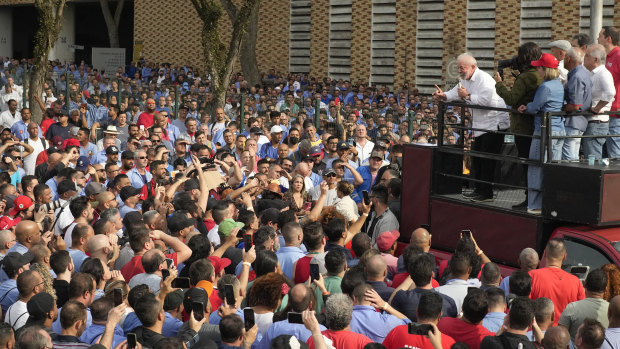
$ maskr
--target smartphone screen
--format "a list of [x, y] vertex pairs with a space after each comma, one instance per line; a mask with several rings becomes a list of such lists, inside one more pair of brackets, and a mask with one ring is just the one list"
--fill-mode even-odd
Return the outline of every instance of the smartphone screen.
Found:
[[370, 199], [368, 191], [364, 190], [362, 192], [363, 198], [365, 205], [369, 205], [370, 203]]
[[310, 271], [311, 281], [318, 280], [319, 278], [319, 265], [317, 264], [312, 264], [311, 262], [310, 267]]
[[162, 269], [161, 271], [162, 275], [162, 280], [166, 280], [170, 275], [170, 271], [166, 269]]
[[173, 280], [172, 285], [173, 288], [179, 288], [186, 289], [190, 288], [190, 279], [186, 277], [178, 277]]
[[303, 324], [303, 320], [302, 315], [301, 313], [292, 312], [288, 312], [287, 315], [288, 322], [292, 324]]
[[247, 331], [251, 329], [254, 326], [255, 322], [254, 316], [254, 312], [252, 308], [244, 308], [244, 322], [245, 330]]
[[243, 238], [244, 238], [244, 246], [245, 252], [247, 252], [251, 249], [252, 245], [252, 235], [250, 234], [245, 234]]
[[471, 238], [471, 230], [467, 229], [461, 231], [462, 237], [464, 238], [466, 237]]
[[201, 302], [193, 302], [191, 303], [192, 309], [192, 311], [196, 320], [199, 321], [201, 321], [204, 317], [204, 304]]
[[169, 269], [173, 266], [174, 262], [173, 259], [167, 258], [166, 260], [168, 269]]
[[137, 338], [135, 333], [128, 333], [127, 336], [127, 347], [133, 349], [137, 347]]
[[433, 331], [433, 327], [431, 325], [427, 324], [409, 323], [408, 326], [408, 333], [414, 335], [428, 335], [428, 331]]
[[232, 306], [234, 306], [236, 302], [235, 298], [234, 293], [233, 285], [229, 284], [226, 284], [225, 287], [225, 298], [227, 305]]
[[115, 288], [113, 291], [114, 301], [114, 305], [115, 307], [121, 304], [122, 304], [123, 300], [122, 289], [120, 288]]

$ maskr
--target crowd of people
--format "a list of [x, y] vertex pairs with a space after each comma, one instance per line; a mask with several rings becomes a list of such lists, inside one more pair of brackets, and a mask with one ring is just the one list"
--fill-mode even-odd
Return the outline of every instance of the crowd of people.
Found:
[[[602, 112], [617, 109], [614, 86], [620, 85], [618, 30], [605, 27], [595, 45], [557, 41], [551, 44], [553, 56], [530, 42], [519, 47], [520, 74], [509, 91], [501, 80], [480, 70], [471, 54], [459, 55], [458, 67], [462, 80], [451, 90], [424, 97], [406, 85], [399, 91], [347, 81], [320, 80], [301, 74], [264, 73], [261, 84], [249, 87], [240, 73], [232, 78], [224, 107], [212, 108], [209, 78], [187, 64], [182, 67], [139, 61], [110, 74], [87, 65], [51, 63], [44, 95], [35, 97], [36, 105], [27, 105], [21, 79], [28, 63], [4, 58], [0, 95], [0, 230], [0, 274], [0, 347], [25, 349], [78, 348], [324, 348], [519, 349], [614, 348], [620, 346], [620, 270], [612, 264], [589, 272], [584, 281], [561, 269], [567, 252], [563, 240], [550, 240], [544, 252], [542, 266], [537, 252], [529, 247], [520, 253], [520, 269], [502, 279], [501, 269], [486, 256], [472, 236], [462, 236], [449, 261], [432, 256], [430, 227], [400, 232], [403, 144], [461, 144], [474, 150], [498, 152], [504, 137], [487, 131], [512, 129], [523, 134], [540, 134], [541, 112], [567, 110]], [[567, 129], [598, 132], [615, 118], [601, 115], [552, 119], [555, 135]], [[438, 129], [439, 100], [463, 100], [467, 103], [519, 110], [537, 116], [499, 111], [446, 109], [443, 129]], [[472, 164], [473, 177], [488, 181], [496, 162], [476, 158]], [[468, 197], [477, 202], [493, 200], [493, 186], [479, 181]], [[579, 143], [558, 141], [556, 154], [579, 157]], [[583, 154], [603, 156], [602, 142], [590, 137], [582, 148]], [[518, 149], [537, 157], [538, 142], [516, 138]], [[530, 192], [528, 207], [533, 214], [542, 204], [535, 190]], [[530, 166], [529, 184], [534, 190], [543, 176]], [[31, 119], [32, 107], [44, 112], [40, 124]], [[613, 138], [606, 150], [613, 156]], [[475, 128], [463, 131], [456, 124]], [[562, 68], [568, 71], [563, 85]]]

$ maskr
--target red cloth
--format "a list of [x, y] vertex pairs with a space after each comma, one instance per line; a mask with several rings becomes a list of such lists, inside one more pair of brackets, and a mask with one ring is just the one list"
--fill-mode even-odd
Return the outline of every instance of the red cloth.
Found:
[[[43, 151], [42, 151], [38, 154], [36, 159], [35, 162], [35, 167], [38, 166], [43, 163], [48, 161], [49, 158], [47, 153], [47, 149]], [[50, 170], [49, 167], [48, 170]]]
[[207, 229], [207, 231], [209, 231], [216, 225], [214, 221], [215, 220], [205, 220], [203, 221]]
[[548, 267], [530, 271], [529, 273], [532, 279], [532, 290], [529, 297], [533, 300], [543, 297], [548, 298], [553, 301], [555, 312], [554, 326], [556, 326], [563, 310], [568, 304], [585, 298], [585, 292], [581, 281], [575, 276], [559, 268]]
[[153, 117], [154, 119], [154, 114], [150, 114], [146, 112], [142, 112], [139, 116], [137, 122], [137, 126], [144, 125], [144, 128], [150, 128], [153, 124], [154, 122]]
[[[361, 334], [356, 333], [351, 331], [338, 331], [326, 330], [321, 332], [325, 337], [329, 338], [333, 342], [332, 346], [337, 349], [361, 349], [367, 344], [373, 342], [369, 338]], [[310, 336], [307, 342], [309, 349], [313, 349], [315, 348], [312, 336]]]
[[[434, 349], [428, 337], [421, 335], [412, 335], [408, 333], [408, 325], [401, 325], [396, 327], [387, 335], [382, 344], [388, 349], [409, 348], [430, 349]], [[454, 338], [442, 333], [441, 338], [442, 349], [449, 349], [455, 342]]]
[[[141, 194], [140, 199], [142, 200], [146, 200], [149, 196], [148, 190], [150, 189], [151, 191], [152, 196], [155, 196], [155, 184], [154, 180], [151, 180], [150, 182], [144, 185], [143, 186], [141, 189]], [[147, 185], [149, 185], [148, 189], [147, 186]]]
[[470, 349], [479, 349], [481, 341], [487, 336], [493, 336], [496, 334], [489, 331], [481, 325], [474, 325], [466, 322], [460, 319], [445, 317], [440, 320], [437, 326], [440, 332], [451, 337], [456, 341], [466, 343]]
[[[133, 276], [138, 274], [146, 272], [145, 271], [141, 263], [142, 255], [138, 256], [135, 256], [126, 264], [121, 268], [121, 273], [126, 281], [129, 282]], [[171, 258], [176, 266], [177, 264], [177, 252], [170, 254], [166, 254], [166, 258]]]
[[40, 125], [40, 128], [43, 135], [45, 135], [49, 127], [56, 122], [55, 120], [50, 118], [50, 119], [43, 120]]
[[[396, 288], [402, 284], [409, 276], [408, 272], [404, 272], [395, 275], [392, 281], [392, 283], [391, 287]], [[431, 286], [434, 288], [439, 287], [439, 283], [434, 279], [431, 279]]]
[[306, 282], [310, 276], [310, 262], [315, 255], [311, 254], [312, 255], [307, 255], [299, 259], [296, 263], [294, 275], [294, 282], [297, 284]]
[[209, 297], [209, 301], [211, 305], [212, 309], [212, 312], [217, 310], [223, 302], [221, 298], [219, 296], [219, 290], [214, 288], [212, 293]]
[[[605, 66], [609, 71], [612, 75], [616, 91], [620, 91], [620, 47], [616, 47], [608, 53], [606, 57]], [[620, 110], [620, 93], [616, 93], [616, 95], [611, 107], [611, 111], [615, 111]], [[619, 115], [609, 115], [612, 117], [619, 117]]]

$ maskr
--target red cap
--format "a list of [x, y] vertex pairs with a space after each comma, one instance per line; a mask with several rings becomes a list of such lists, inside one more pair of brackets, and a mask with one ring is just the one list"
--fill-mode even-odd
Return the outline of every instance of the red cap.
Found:
[[231, 260], [227, 258], [220, 258], [216, 256], [210, 256], [206, 258], [211, 262], [214, 267], [216, 275], [217, 274], [218, 274], [225, 268], [231, 264]]
[[379, 251], [384, 252], [389, 251], [394, 244], [395, 241], [399, 238], [400, 234], [397, 230], [392, 230], [394, 231], [389, 231], [383, 232], [377, 237], [376, 241]]
[[18, 214], [20, 212], [26, 210], [31, 206], [33, 205], [33, 201], [30, 197], [23, 195], [21, 195], [14, 199], [13, 204], [14, 206], [8, 212], [10, 216], [14, 216]]
[[559, 63], [556, 57], [548, 53], [543, 53], [539, 60], [535, 61], [531, 61], [531, 65], [534, 67], [539, 67], [554, 68], [558, 68], [559, 64]]
[[7, 216], [2, 216], [0, 219], [0, 230], [5, 230], [10, 229], [15, 226], [21, 221], [20, 217], [13, 219]]
[[61, 147], [63, 143], [63, 141], [62, 137], [58, 136], [54, 136], [53, 138], [52, 136], [51, 143], [54, 145], [58, 147]]
[[69, 138], [69, 139], [64, 140], [62, 147], [62, 149], [66, 149], [69, 146], [75, 146], [79, 147], [80, 145], [78, 140], [73, 138]]

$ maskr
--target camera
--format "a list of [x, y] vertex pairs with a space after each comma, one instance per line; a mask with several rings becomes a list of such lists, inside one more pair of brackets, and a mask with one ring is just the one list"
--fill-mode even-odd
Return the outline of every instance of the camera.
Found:
[[503, 70], [507, 68], [511, 68], [511, 71], [517, 70], [517, 71], [521, 72], [521, 68], [518, 62], [518, 60], [517, 56], [513, 56], [512, 58], [504, 60], [499, 60], [498, 63], [498, 72], [503, 81], [504, 77]]
[[61, 207], [61, 204], [59, 200], [57, 200], [49, 203], [45, 204], [46, 211], [55, 210]]

